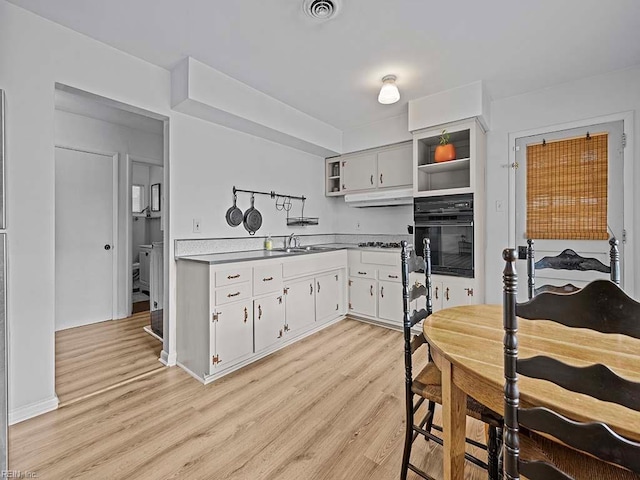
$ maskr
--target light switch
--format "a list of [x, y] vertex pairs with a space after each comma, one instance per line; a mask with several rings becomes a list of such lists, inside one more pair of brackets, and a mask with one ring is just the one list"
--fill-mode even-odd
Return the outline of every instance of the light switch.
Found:
[[201, 231], [201, 220], [199, 219], [195, 219], [194, 217], [193, 222], [193, 233], [200, 233]]

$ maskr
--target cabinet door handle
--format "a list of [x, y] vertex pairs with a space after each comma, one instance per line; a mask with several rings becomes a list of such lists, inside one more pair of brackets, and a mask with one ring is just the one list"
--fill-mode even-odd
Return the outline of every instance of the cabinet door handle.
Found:
[[435, 289], [435, 299], [439, 299], [439, 294], [438, 296], [439, 289], [440, 288], [436, 286]]
[[335, 280], [338, 281], [339, 280], [339, 276], [337, 275], [335, 275]]
[[272, 281], [273, 279], [273, 277], [265, 277], [267, 278], [263, 278], [263, 282]]
[[448, 302], [449, 300], [449, 288], [447, 287], [445, 291], [445, 298]]
[[228, 275], [227, 277], [229, 280], [234, 279], [240, 278], [240, 274], [235, 274], [237, 275]]
[[339, 304], [336, 304], [336, 310], [339, 310]]
[[310, 287], [310, 295], [314, 294], [313, 293], [313, 285], [311, 282]]
[[258, 305], [258, 319], [261, 319], [262, 313], [261, 305]]
[[317, 293], [320, 293], [320, 284], [321, 283], [317, 282]]
[[248, 319], [248, 310], [245, 306], [244, 311], [244, 323], [246, 323]]
[[381, 172], [380, 177], [380, 182], [382, 185], [383, 181], [383, 175]]
[[238, 291], [238, 292], [227, 294], [228, 299], [229, 298], [234, 297], [240, 295], [241, 292]]
[[361, 275], [367, 275], [367, 272], [358, 271], [358, 274]]
[[279, 334], [277, 338], [282, 338], [283, 334], [283, 331], [282, 328], [279, 332]]
[[279, 304], [282, 304], [282, 296], [278, 297], [278, 300]]
[[370, 182], [372, 186], [374, 184], [374, 180], [372, 179], [374, 179], [374, 175], [372, 174], [370, 177]]
[[398, 275], [388, 275], [388, 278], [395, 279], [399, 278], [398, 277]]
[[373, 296], [373, 285], [370, 285], [370, 296]]
[[346, 188], [344, 182], [342, 185], [342, 190], [345, 190]]
[[384, 298], [384, 286], [381, 286], [380, 293], [381, 291], [381, 297]]

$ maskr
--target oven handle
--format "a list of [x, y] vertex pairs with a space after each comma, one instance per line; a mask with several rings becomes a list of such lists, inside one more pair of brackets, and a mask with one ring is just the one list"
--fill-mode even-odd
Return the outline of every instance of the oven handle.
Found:
[[434, 227], [447, 227], [451, 226], [456, 227], [456, 226], [461, 227], [473, 227], [473, 221], [469, 222], [449, 223], [443, 222], [439, 222], [417, 223], [415, 224], [415, 228]]

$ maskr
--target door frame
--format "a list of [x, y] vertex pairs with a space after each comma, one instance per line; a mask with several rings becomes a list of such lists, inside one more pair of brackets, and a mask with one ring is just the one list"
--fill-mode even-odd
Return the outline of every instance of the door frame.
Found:
[[635, 255], [634, 226], [634, 200], [633, 189], [635, 174], [633, 162], [634, 158], [634, 111], [628, 111], [612, 114], [545, 126], [532, 129], [509, 133], [508, 139], [509, 151], [509, 160], [506, 166], [509, 170], [508, 185], [509, 190], [508, 203], [508, 244], [514, 249], [516, 242], [516, 215], [515, 206], [516, 202], [515, 183], [515, 176], [516, 140], [523, 137], [528, 137], [599, 124], [623, 120], [623, 132], [626, 136], [626, 146], [623, 150], [623, 168], [624, 176], [623, 187], [624, 191], [623, 198], [623, 227], [626, 231], [625, 252], [623, 259], [625, 268], [623, 268], [625, 289], [629, 292], [635, 292], [634, 271], [628, 267], [634, 265]]
[[[132, 250], [132, 242], [133, 218], [131, 214], [132, 202], [132, 180], [133, 182], [132, 167], [134, 162], [150, 166], [163, 167], [163, 185], [162, 190], [165, 190], [164, 183], [165, 171], [164, 158], [159, 165], [157, 159], [129, 154], [125, 154], [125, 182], [126, 186], [125, 203], [125, 213], [126, 219], [124, 223], [125, 227], [125, 241], [127, 245], [125, 256], [126, 271], [123, 294], [126, 299], [126, 303], [128, 310], [127, 316], [131, 316], [132, 304], [132, 281], [133, 273]], [[163, 203], [162, 198], [167, 194], [161, 191], [161, 217], [163, 237], [163, 242], [165, 241], [166, 219], [166, 199]], [[163, 258], [163, 275], [165, 286], [168, 281], [167, 269]]]
[[[56, 148], [97, 155], [111, 157], [112, 165], [112, 216], [112, 260], [112, 311], [111, 320], [118, 319], [118, 303], [119, 299], [118, 284], [118, 275], [119, 271], [118, 267], [120, 258], [119, 252], [120, 248], [117, 244], [119, 236], [119, 197], [118, 193], [119, 181], [119, 153], [111, 151], [104, 151], [88, 148], [55, 143], [54, 148], [54, 153]], [[55, 204], [54, 206], [54, 227], [55, 225]]]

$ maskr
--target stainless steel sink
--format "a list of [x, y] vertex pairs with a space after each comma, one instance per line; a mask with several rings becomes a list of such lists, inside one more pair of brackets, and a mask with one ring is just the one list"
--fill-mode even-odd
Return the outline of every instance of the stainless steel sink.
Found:
[[335, 248], [327, 246], [319, 245], [311, 245], [309, 246], [304, 246], [284, 248], [274, 249], [272, 250], [274, 251], [286, 253], [309, 253], [322, 251], [335, 250]]

